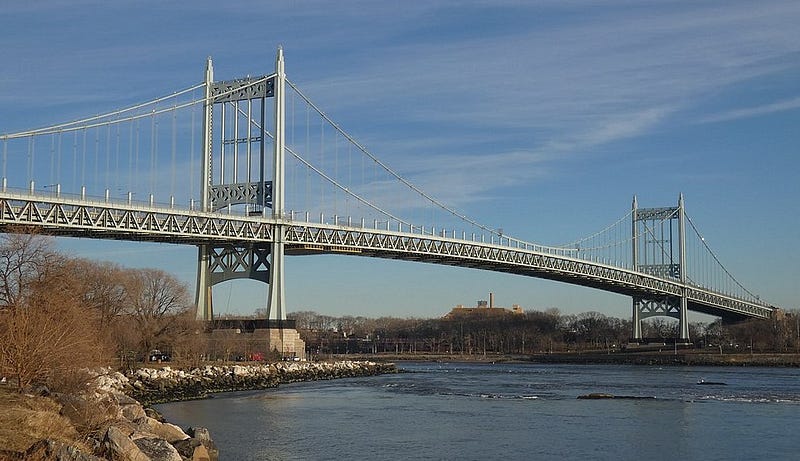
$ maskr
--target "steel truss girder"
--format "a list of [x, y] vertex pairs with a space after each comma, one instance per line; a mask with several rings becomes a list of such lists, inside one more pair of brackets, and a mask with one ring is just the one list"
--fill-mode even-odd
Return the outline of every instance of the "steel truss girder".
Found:
[[215, 211], [230, 205], [249, 204], [272, 208], [272, 181], [239, 183], [219, 185], [212, 185], [210, 189], [212, 208]]
[[250, 279], [269, 283], [269, 275], [270, 265], [268, 258], [271, 252], [269, 244], [263, 245], [247, 244], [249, 245], [231, 245], [215, 246], [210, 248], [209, 269], [211, 276], [211, 284], [214, 285], [225, 281], [237, 279]]
[[657, 208], [637, 208], [636, 213], [635, 221], [661, 221], [669, 219], [676, 219], [678, 215], [679, 207], [659, 207]]
[[238, 101], [261, 98], [274, 97], [274, 91], [275, 77], [274, 76], [253, 77], [217, 82], [212, 82], [210, 91], [213, 103], [218, 103]]
[[220, 213], [206, 213], [166, 208], [146, 207], [109, 203], [35, 197], [11, 197], [6, 194], [0, 194], [0, 230], [15, 226], [35, 226], [47, 234], [127, 240], [164, 241], [175, 243], [197, 244], [211, 242], [240, 241], [267, 242], [273, 239], [272, 223], [257, 218], [227, 215]]
[[[773, 310], [770, 306], [734, 298], [698, 287], [621, 268], [528, 250], [504, 247], [490, 244], [414, 234], [280, 221], [286, 224], [285, 242], [289, 253], [315, 253], [348, 254], [470, 267], [556, 280], [649, 299], [680, 297], [685, 287], [689, 309], [720, 314], [727, 313], [750, 317], [769, 318]], [[0, 232], [18, 226], [35, 226], [46, 234], [112, 239], [158, 241], [183, 244], [242, 245], [246, 242], [265, 244], [274, 242], [274, 228], [280, 222], [272, 218], [240, 216], [173, 209], [76, 200], [59, 197], [29, 196], [0, 193]]]
[[[429, 236], [413, 235], [384, 231], [308, 225], [288, 227], [286, 240], [293, 250], [303, 252], [342, 253], [471, 267], [557, 280], [623, 294], [656, 299], [666, 297], [679, 299], [685, 287], [677, 280], [662, 279], [651, 275], [597, 263], [527, 250], [502, 247], [494, 245]], [[768, 318], [772, 312], [771, 307], [729, 297], [698, 287], [686, 286], [687, 299], [692, 310], [705, 306], [739, 315], [751, 317]]]
[[662, 297], [658, 299], [646, 299], [638, 297], [634, 297], [634, 301], [636, 304], [639, 311], [639, 318], [643, 320], [650, 317], [663, 316], [680, 319], [680, 298], [668, 297]]
[[638, 268], [641, 272], [659, 277], [676, 279], [680, 279], [681, 273], [681, 268], [680, 264], [665, 264], [649, 265], [639, 264]]

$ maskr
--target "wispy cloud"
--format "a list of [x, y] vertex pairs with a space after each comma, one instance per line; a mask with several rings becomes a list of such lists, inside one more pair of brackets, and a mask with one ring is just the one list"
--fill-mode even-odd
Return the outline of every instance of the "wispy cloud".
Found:
[[[376, 50], [369, 56], [342, 50], [347, 66], [308, 70], [307, 74], [298, 73], [295, 80], [305, 92], [374, 153], [427, 192], [456, 207], [490, 199], [504, 187], [534, 182], [564, 171], [563, 161], [578, 157], [590, 160], [595, 151], [613, 143], [667, 131], [675, 124], [688, 122], [681, 114], [708, 112], [709, 100], [749, 81], [798, 68], [794, 57], [800, 50], [795, 24], [800, 18], [800, 7], [792, 2], [775, 2], [754, 12], [751, 4], [742, 1], [707, 6], [688, 3], [679, 8], [647, 4], [649, 8], [590, 2], [537, 4], [515, 4], [516, 12], [530, 20], [530, 27], [509, 27], [499, 32], [447, 39], [387, 40], [386, 36], [398, 33], [397, 22], [384, 31], [368, 27]], [[418, 22], [424, 24], [431, 7], [404, 11], [405, 19], [419, 13]], [[789, 108], [796, 100], [769, 107], [773, 109]], [[584, 8], [592, 9], [590, 16], [581, 16]]]
[[623, 129], [620, 120], [641, 120], [642, 114], [658, 114], [657, 122], [668, 121], [671, 113], [701, 104], [704, 95], [713, 94], [739, 82], [785, 69], [788, 56], [800, 51], [800, 44], [788, 34], [800, 12], [795, 4], [779, 2], [754, 14], [748, 3], [674, 11], [636, 13], [636, 9], [615, 11], [590, 22], [577, 21], [517, 31], [513, 34], [439, 43], [386, 45], [373, 61], [363, 60], [358, 68], [342, 68], [307, 85], [311, 94], [318, 95], [347, 117], [350, 110], [373, 110], [372, 116], [393, 116], [397, 119], [443, 126], [458, 124], [481, 129], [527, 130], [529, 143], [560, 142], [577, 138], [599, 143], [613, 142], [615, 132], [625, 139], [657, 128], [659, 123], [632, 123]]
[[[321, 1], [298, 6], [293, 2], [277, 2], [267, 14], [274, 23], [265, 39], [260, 32], [264, 17], [253, 8], [261, 3], [239, 0], [214, 11], [215, 25], [235, 18], [238, 33], [209, 40], [199, 12], [185, 11], [192, 20], [183, 27], [169, 22], [179, 8], [153, 1], [148, 4], [165, 16], [152, 25], [143, 19], [128, 27], [107, 17], [108, 27], [96, 28], [103, 10], [81, 2], [82, 12], [67, 9], [68, 1], [57, 4], [71, 16], [62, 26], [52, 18], [34, 25], [52, 24], [52, 37], [75, 37], [69, 48], [53, 38], [53, 49], [46, 60], [38, 60], [25, 35], [9, 34], [3, 60], [18, 67], [0, 73], [0, 80], [36, 84], [39, 99], [29, 102], [25, 91], [0, 90], [0, 102], [8, 107], [29, 105], [90, 103], [135, 91], [152, 96], [162, 93], [147, 84], [163, 84], [178, 75], [190, 78], [175, 85], [184, 86], [197, 82], [204, 55], [216, 54], [220, 78], [236, 77], [239, 70], [268, 72], [275, 43], [285, 44], [289, 76], [319, 105], [381, 159], [445, 201], [477, 195], [485, 196], [501, 186], [536, 180], [559, 169], [558, 162], [577, 156], [589, 157], [601, 147], [668, 129], [678, 115], [690, 112], [705, 123], [792, 109], [800, 103], [797, 99], [709, 115], [706, 102], [746, 81], [798, 69], [800, 6], [796, 1], [769, 0], [756, 9], [749, 0], [717, 3], [627, 1], [549, 1], [532, 3], [509, 0], [501, 3], [481, 1], [407, 2], [401, 5], [369, 2], [343, 2], [334, 9]], [[145, 14], [138, 8], [116, 6], [116, 16], [141, 19]], [[475, 184], [476, 171], [500, 179], [496, 182]], [[10, 10], [36, 22], [35, 8]], [[44, 84], [54, 75], [68, 83], [63, 85]], [[135, 41], [122, 36], [124, 31], [137, 31]], [[97, 75], [98, 66], [107, 74]]]
[[711, 123], [727, 121], [753, 117], [771, 114], [779, 112], [794, 110], [800, 108], [800, 97], [758, 106], [736, 109], [721, 113], [708, 116], [699, 121], [703, 123]]

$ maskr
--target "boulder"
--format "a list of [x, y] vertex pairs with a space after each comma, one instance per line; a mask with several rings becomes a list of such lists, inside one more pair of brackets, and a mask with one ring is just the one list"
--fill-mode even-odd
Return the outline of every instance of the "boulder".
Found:
[[211, 461], [217, 461], [219, 458], [219, 451], [212, 439], [208, 430], [208, 429], [201, 427], [191, 427], [186, 431], [192, 438], [201, 442], [208, 452]]
[[148, 408], [144, 408], [145, 415], [156, 420], [160, 422], [165, 422], [165, 418], [156, 410], [150, 407], [146, 407]]
[[114, 391], [109, 393], [112, 399], [119, 405], [128, 405], [139, 404], [139, 402], [127, 395], [121, 392]]
[[191, 438], [176, 442], [173, 446], [177, 449], [181, 456], [192, 461], [215, 461], [219, 458], [212, 458], [208, 450], [201, 440], [195, 438]]
[[173, 446], [163, 439], [154, 437], [148, 438], [138, 438], [132, 442], [139, 448], [139, 450], [152, 460], [165, 461], [183, 461], [178, 451]]
[[126, 419], [130, 421], [135, 421], [140, 420], [147, 417], [145, 411], [139, 403], [135, 404], [125, 405], [121, 407], [121, 416]]
[[86, 395], [66, 394], [57, 394], [56, 401], [62, 405], [60, 414], [70, 420], [74, 426], [80, 430], [94, 428], [114, 418], [118, 415], [118, 406], [107, 397], [87, 397]]
[[218, 456], [212, 457], [208, 450], [205, 446], [202, 444], [195, 448], [192, 454], [189, 458], [190, 461], [218, 461]]
[[102, 461], [102, 459], [90, 454], [83, 453], [76, 447], [60, 442], [47, 439], [43, 439], [31, 445], [21, 457], [16, 459], [31, 461]]
[[151, 461], [151, 458], [144, 453], [127, 435], [115, 426], [111, 426], [107, 431], [104, 440], [104, 445], [108, 454], [110, 459], [129, 461]]
[[163, 439], [170, 443], [189, 438], [189, 436], [179, 427], [170, 423], [163, 423], [144, 415], [144, 417], [135, 421], [140, 431], [149, 433], [155, 436]]

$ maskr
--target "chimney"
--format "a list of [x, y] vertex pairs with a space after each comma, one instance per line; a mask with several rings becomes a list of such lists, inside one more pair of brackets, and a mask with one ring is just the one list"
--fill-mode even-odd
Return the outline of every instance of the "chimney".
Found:
[[494, 307], [494, 296], [492, 292], [490, 292], [489, 295], [489, 307], [490, 309]]

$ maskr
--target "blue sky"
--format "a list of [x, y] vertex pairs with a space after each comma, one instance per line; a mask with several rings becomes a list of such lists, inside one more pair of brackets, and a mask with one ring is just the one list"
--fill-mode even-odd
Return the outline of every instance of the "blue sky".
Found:
[[[670, 206], [684, 193], [688, 212], [726, 267], [750, 289], [778, 306], [800, 308], [798, 231], [800, 223], [800, 3], [794, 1], [536, 1], [326, 2], [322, 1], [116, 2], [71, 0], [9, 3], [0, 14], [0, 132], [12, 132], [98, 113], [187, 87], [202, 80], [205, 58], [212, 55], [218, 80], [271, 73], [278, 44], [285, 48], [287, 75], [320, 107], [379, 158], [429, 192], [481, 222], [530, 241], [557, 244], [597, 231], [627, 213], [634, 193], [642, 206]], [[498, 305], [519, 304], [528, 309], [558, 308], [569, 313], [593, 310], [620, 317], [630, 316], [630, 299], [590, 289], [510, 275], [420, 264], [346, 257], [298, 257], [287, 260], [286, 286], [289, 310], [311, 310], [334, 315], [439, 316], [457, 304], [472, 305], [493, 291]], [[118, 261], [126, 266], [160, 266], [194, 285], [196, 250], [179, 246], [63, 240], [58, 245], [76, 255]], [[250, 312], [261, 305], [267, 289], [256, 282], [216, 287], [216, 312]]]

